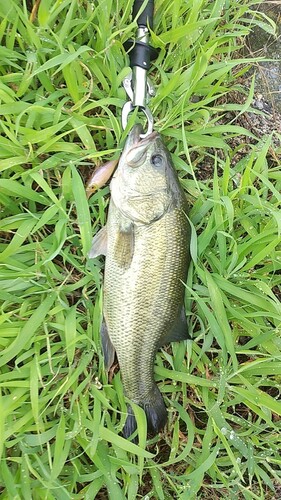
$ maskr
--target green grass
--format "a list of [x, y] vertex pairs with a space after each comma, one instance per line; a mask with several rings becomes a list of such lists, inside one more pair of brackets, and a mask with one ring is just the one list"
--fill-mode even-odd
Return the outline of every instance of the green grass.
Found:
[[[156, 126], [170, 150], [190, 204], [190, 219], [194, 227], [191, 247], [193, 262], [188, 276], [186, 309], [194, 341], [170, 345], [157, 354], [155, 374], [169, 411], [169, 424], [162, 434], [147, 442], [143, 411], [136, 408], [139, 434], [139, 446], [119, 436], [127, 414], [119, 372], [108, 382], [104, 374], [99, 333], [101, 318], [102, 264], [87, 260], [92, 235], [105, 223], [109, 189], [105, 186], [87, 201], [84, 186], [95, 165], [118, 155], [125, 136], [121, 128], [121, 110], [126, 98], [121, 83], [130, 68], [122, 43], [136, 32], [130, 17], [132, 1], [41, 0], [37, 16], [30, 21], [30, 3], [13, 0], [0, 4], [0, 129], [0, 207], [1, 211], [0, 276], [1, 315], [0, 320], [0, 453], [0, 500], [104, 499], [151, 499], [272, 499], [281, 483], [280, 458], [281, 436], [281, 338], [280, 271], [281, 267], [280, 168], [271, 158], [272, 136], [256, 139], [234, 121], [227, 123], [229, 113], [243, 114], [250, 109], [254, 86], [244, 90], [240, 79], [252, 63], [237, 52], [246, 34], [256, 23], [272, 34], [275, 26], [265, 17], [252, 11], [257, 2], [156, 0], [155, 30], [151, 39], [161, 52], [150, 73], [158, 92], [150, 103]], [[249, 141], [245, 155], [235, 165], [235, 156], [243, 144], [231, 149], [231, 138], [246, 136]], [[197, 180], [205, 162], [214, 164], [213, 179]], [[241, 104], [232, 103], [228, 94], [233, 90], [241, 95]]]

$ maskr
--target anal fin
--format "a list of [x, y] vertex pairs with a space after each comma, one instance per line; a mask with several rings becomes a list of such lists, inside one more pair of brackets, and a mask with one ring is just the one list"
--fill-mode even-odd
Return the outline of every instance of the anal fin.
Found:
[[104, 358], [104, 363], [106, 371], [109, 371], [110, 367], [111, 367], [114, 361], [115, 355], [115, 350], [113, 346], [109, 337], [108, 330], [104, 319], [101, 326], [101, 328], [100, 332], [101, 336], [102, 347]]

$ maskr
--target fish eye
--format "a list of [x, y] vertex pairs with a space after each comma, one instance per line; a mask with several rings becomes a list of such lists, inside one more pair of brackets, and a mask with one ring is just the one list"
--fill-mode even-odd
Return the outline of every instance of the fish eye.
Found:
[[156, 167], [161, 167], [163, 163], [163, 156], [159, 155], [161, 154], [156, 154], [151, 157], [151, 161], [152, 165], [154, 165]]

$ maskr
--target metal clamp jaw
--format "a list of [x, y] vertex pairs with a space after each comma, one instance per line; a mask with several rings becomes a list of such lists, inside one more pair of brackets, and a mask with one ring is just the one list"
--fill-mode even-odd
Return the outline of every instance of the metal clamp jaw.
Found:
[[143, 112], [147, 119], [147, 131], [145, 134], [141, 134], [141, 137], [145, 137], [153, 132], [153, 123], [154, 125], [153, 117], [149, 108], [147, 105], [149, 98], [155, 95], [155, 89], [150, 80], [147, 78], [146, 71], [137, 66], [132, 69], [134, 70], [123, 80], [123, 86], [130, 100], [125, 103], [122, 110], [122, 126], [124, 130], [128, 121], [128, 116], [137, 106]]
[[[124, 106], [122, 110], [122, 127], [126, 128], [129, 113], [137, 107], [143, 112], [147, 119], [148, 126], [146, 132], [140, 136], [145, 137], [153, 131], [153, 117], [147, 105], [148, 100], [151, 96], [155, 95], [155, 91], [151, 83], [146, 76], [150, 66], [150, 61], [154, 59], [158, 56], [158, 51], [149, 45], [149, 31], [147, 25], [152, 26], [153, 18], [153, 10], [154, 4], [153, 0], [149, 0], [146, 9], [138, 16], [138, 27], [136, 40], [128, 40], [124, 45], [125, 49], [129, 50], [130, 64], [132, 70], [131, 74], [124, 79], [123, 85], [130, 100]], [[142, 6], [142, 0], [135, 0], [133, 11], [133, 16], [137, 15], [140, 7]]]

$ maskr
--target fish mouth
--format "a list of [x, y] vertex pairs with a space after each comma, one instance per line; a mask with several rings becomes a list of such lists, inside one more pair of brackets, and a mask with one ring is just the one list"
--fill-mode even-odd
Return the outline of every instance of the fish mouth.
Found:
[[144, 138], [141, 138], [141, 134], [142, 136], [144, 132], [142, 125], [138, 123], [133, 126], [133, 127], [130, 132], [127, 140], [129, 148], [130, 149], [134, 147], [144, 145], [147, 143], [149, 143], [156, 138], [159, 134], [158, 132], [154, 131], [148, 135]]
[[140, 150], [143, 151], [143, 155], [150, 143], [159, 137], [159, 133], [156, 131], [154, 131], [144, 138], [140, 137], [143, 132], [142, 125], [138, 124], [131, 130], [132, 134], [129, 148], [128, 148], [126, 156], [130, 158], [134, 157], [134, 152], [140, 148]]
[[142, 138], [140, 136], [142, 132], [139, 133], [138, 137], [135, 137], [134, 144], [133, 142], [132, 147], [145, 146], [147, 145], [145, 144], [149, 144], [155, 139], [159, 136], [158, 132], [155, 132], [155, 131], [148, 135], [146, 137]]
[[153, 131], [153, 132], [149, 134], [149, 135], [144, 138], [140, 139], [140, 137], [138, 143], [137, 142], [136, 146], [143, 146], [150, 143], [152, 141], [158, 137], [159, 137], [159, 133], [157, 131]]

